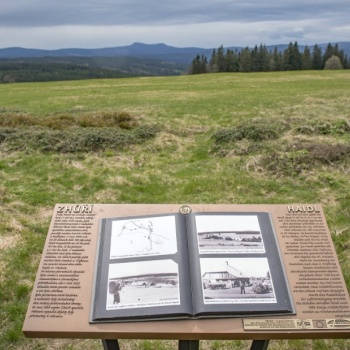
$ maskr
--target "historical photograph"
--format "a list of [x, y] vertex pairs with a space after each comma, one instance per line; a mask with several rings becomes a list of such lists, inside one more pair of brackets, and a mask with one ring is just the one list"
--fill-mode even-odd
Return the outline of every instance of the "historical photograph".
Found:
[[110, 259], [125, 258], [130, 257], [160, 255], [173, 254], [177, 252], [175, 216], [162, 216], [136, 219], [118, 220], [113, 221], [112, 226], [111, 244], [110, 255]]
[[196, 223], [199, 253], [264, 253], [265, 251], [258, 218], [256, 215], [222, 215], [218, 216], [214, 215], [198, 215], [196, 218]]
[[116, 309], [162, 306], [173, 305], [180, 305], [180, 299], [179, 287], [178, 266], [173, 260], [156, 260], [154, 261], [146, 261], [126, 263], [115, 263], [109, 265], [107, 296], [107, 310]]
[[202, 258], [200, 261], [204, 304], [239, 303], [275, 303], [276, 301], [274, 289], [267, 258]]

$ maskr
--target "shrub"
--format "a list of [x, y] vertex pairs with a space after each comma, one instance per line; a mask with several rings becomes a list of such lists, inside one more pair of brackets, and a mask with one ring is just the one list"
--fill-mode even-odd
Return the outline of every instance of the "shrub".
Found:
[[124, 129], [130, 129], [136, 125], [137, 125], [137, 123], [135, 119], [131, 117], [129, 113], [124, 111], [124, 112], [117, 113], [113, 115], [113, 118], [116, 124], [120, 127]]
[[343, 69], [340, 58], [337, 56], [333, 55], [325, 62], [325, 65], [324, 69], [327, 70], [336, 70]]
[[117, 126], [123, 129], [131, 129], [137, 126], [138, 124], [135, 117], [131, 116], [129, 113], [124, 111], [125, 112], [105, 112], [90, 114], [85, 114], [81, 115], [76, 118], [76, 124], [81, 127], [115, 127]]
[[0, 127], [11, 127], [9, 128], [16, 127], [34, 125], [35, 125], [36, 121], [33, 117], [22, 112], [18, 112], [9, 111], [0, 113]]
[[261, 162], [262, 167], [278, 176], [289, 175], [293, 175], [310, 170], [319, 165], [333, 165], [339, 163], [343, 163], [350, 159], [350, 146], [340, 143], [336, 144], [300, 142], [286, 148], [285, 152], [274, 151], [262, 157]]
[[130, 130], [125, 130], [118, 128], [84, 128], [74, 127], [62, 130], [54, 130], [47, 127], [35, 127], [12, 129], [0, 129], [0, 139], [7, 143], [10, 148], [14, 150], [18, 150], [28, 148], [48, 152], [70, 153], [83, 152], [93, 152], [102, 151], [108, 149], [118, 149], [133, 144], [141, 143], [156, 136], [158, 129], [153, 126], [143, 126]]
[[75, 119], [74, 117], [70, 115], [62, 114], [63, 115], [52, 116], [44, 118], [39, 120], [38, 124], [52, 129], [59, 130], [65, 129], [65, 128], [74, 126], [75, 124]]
[[341, 119], [334, 122], [327, 122], [321, 123], [315, 124], [317, 123], [312, 123], [305, 125], [300, 126], [296, 128], [296, 132], [301, 134], [312, 135], [342, 135], [348, 133], [350, 133], [350, 121], [345, 119]]
[[12, 128], [0, 128], [0, 145], [3, 141], [4, 143], [10, 135], [16, 132], [16, 129]]
[[21, 111], [13, 111], [3, 109], [5, 110], [0, 110], [0, 127], [12, 127], [14, 128], [28, 126], [42, 126], [56, 130], [61, 130], [77, 126], [85, 128], [93, 127], [97, 128], [112, 127], [117, 127], [130, 130], [138, 126], [138, 123], [136, 118], [125, 111], [119, 112], [107, 112], [85, 113], [80, 115], [66, 114], [51, 115], [43, 118], [37, 118], [29, 115]]
[[239, 141], [245, 139], [256, 142], [274, 139], [277, 139], [279, 136], [279, 131], [277, 126], [266, 123], [258, 123], [254, 124], [248, 124], [240, 125], [236, 127], [227, 129], [223, 129], [216, 132], [213, 136], [213, 138], [217, 144], [233, 142]]

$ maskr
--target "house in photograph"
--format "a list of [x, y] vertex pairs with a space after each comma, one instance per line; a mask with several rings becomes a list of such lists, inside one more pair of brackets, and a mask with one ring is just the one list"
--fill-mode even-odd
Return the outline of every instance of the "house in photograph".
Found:
[[130, 276], [126, 276], [115, 278], [110, 278], [110, 283], [115, 281], [119, 281], [124, 286], [138, 287], [161, 286], [169, 285], [174, 286], [178, 286], [178, 277], [177, 273], [153, 273], [151, 274], [147, 274]]
[[221, 270], [217, 269], [212, 271], [207, 271], [203, 274], [202, 278], [203, 284], [204, 289], [223, 289], [236, 287], [240, 286], [241, 281], [245, 286], [250, 285], [250, 277], [245, 275], [242, 271], [229, 265], [227, 261], [225, 265], [224, 263]]

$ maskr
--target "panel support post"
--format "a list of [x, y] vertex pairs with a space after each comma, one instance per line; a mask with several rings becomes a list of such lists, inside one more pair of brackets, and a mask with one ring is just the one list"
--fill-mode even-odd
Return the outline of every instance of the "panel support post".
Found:
[[253, 340], [252, 343], [250, 350], [267, 350], [269, 342], [269, 340]]
[[199, 340], [179, 340], [178, 349], [179, 350], [199, 350]]
[[104, 350], [120, 350], [118, 340], [116, 340], [102, 339], [103, 347]]

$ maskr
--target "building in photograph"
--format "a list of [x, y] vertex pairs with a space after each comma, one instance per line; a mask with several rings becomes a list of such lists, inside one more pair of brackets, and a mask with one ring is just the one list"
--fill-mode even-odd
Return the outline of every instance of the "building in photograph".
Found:
[[223, 264], [223, 268], [219, 270], [207, 271], [203, 274], [202, 278], [203, 282], [203, 287], [211, 289], [223, 289], [237, 287], [242, 283], [246, 286], [250, 285], [250, 277], [245, 275], [242, 271], [230, 265], [226, 261], [226, 264]]
[[177, 273], [155, 273], [153, 274], [149, 274], [130, 276], [126, 276], [115, 278], [110, 278], [110, 283], [117, 281], [121, 283], [125, 286], [143, 287], [165, 285], [169, 285], [178, 286], [178, 277]]

